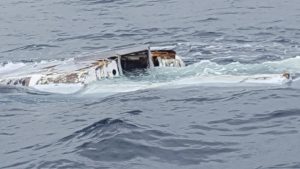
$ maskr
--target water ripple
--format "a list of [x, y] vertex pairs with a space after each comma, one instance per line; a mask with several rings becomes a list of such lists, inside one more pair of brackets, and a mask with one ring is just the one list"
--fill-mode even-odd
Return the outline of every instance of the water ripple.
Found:
[[4, 51], [1, 52], [4, 53], [18, 51], [23, 51], [27, 50], [30, 51], [39, 50], [43, 50], [45, 48], [57, 48], [60, 46], [45, 44], [30, 44], [32, 45], [27, 45], [25, 46], [12, 49]]
[[241, 125], [251, 123], [258, 123], [274, 120], [285, 118], [292, 116], [292, 117], [296, 117], [300, 116], [300, 110], [298, 109], [292, 109], [290, 110], [278, 110], [270, 113], [262, 114], [255, 114], [254, 117], [246, 119], [221, 119], [223, 120], [210, 121], [209, 124], [214, 124], [223, 123], [231, 125]]

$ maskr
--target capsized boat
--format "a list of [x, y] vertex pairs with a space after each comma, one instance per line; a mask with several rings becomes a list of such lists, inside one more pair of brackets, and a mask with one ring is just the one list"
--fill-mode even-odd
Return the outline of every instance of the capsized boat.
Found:
[[105, 78], [112, 78], [120, 76], [124, 76], [136, 70], [146, 69], [150, 69], [154, 67], [184, 67], [185, 63], [181, 59], [174, 50], [164, 49], [152, 49], [148, 46], [141, 46], [114, 51], [102, 52], [104, 53], [89, 56], [81, 57], [61, 62], [48, 62], [23, 66], [10, 72], [0, 73], [0, 85], [7, 85], [31, 87], [38, 90], [57, 93], [73, 93], [78, 91], [88, 84]]
[[[54, 61], [26, 64], [22, 65], [17, 68], [2, 72], [0, 70], [0, 85], [13, 86], [19, 86], [28, 87], [42, 91], [65, 94], [75, 93], [85, 88], [88, 84], [105, 79], [115, 78], [115, 77], [132, 75], [132, 72], [136, 72], [136, 70], [141, 70], [150, 69], [156, 67], [185, 67], [185, 64], [179, 55], [173, 50], [162, 48], [151, 48], [147, 45], [119, 50], [104, 52], [99, 54], [95, 54], [83, 57], [61, 61]], [[228, 75], [218, 76], [202, 76], [189, 78], [189, 77], [180, 79], [175, 82], [171, 81], [164, 84], [156, 84], [159, 86], [165, 86], [163, 85], [173, 86], [173, 84], [183, 85], [202, 84], [224, 83], [253, 84], [251, 83], [268, 84], [283, 84], [291, 82], [293, 79], [289, 73], [284, 73], [282, 74], [270, 74], [248, 75], [233, 76]]]

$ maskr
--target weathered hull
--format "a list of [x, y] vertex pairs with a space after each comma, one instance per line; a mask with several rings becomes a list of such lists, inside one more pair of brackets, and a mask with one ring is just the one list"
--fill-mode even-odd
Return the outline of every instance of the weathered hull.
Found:
[[33, 64], [22, 67], [17, 71], [6, 74], [0, 74], [0, 84], [4, 85], [23, 86], [32, 87], [40, 90], [58, 93], [72, 93], [78, 91], [88, 84], [105, 78], [112, 78], [127, 74], [128, 73], [137, 69], [148, 69], [154, 67], [180, 67], [185, 66], [180, 57], [176, 55], [176, 52], [171, 50], [159, 50], [151, 51], [148, 46], [144, 46], [123, 50], [103, 53], [96, 55], [67, 60], [63, 62], [53, 62]]

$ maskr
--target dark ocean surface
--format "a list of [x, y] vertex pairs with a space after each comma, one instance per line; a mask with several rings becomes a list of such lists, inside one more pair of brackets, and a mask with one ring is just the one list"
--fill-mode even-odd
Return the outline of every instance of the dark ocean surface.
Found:
[[[285, 71], [300, 74], [300, 0], [143, 0], [20, 0], [1, 0], [0, 5], [0, 72], [19, 64], [31, 62], [44, 62], [79, 57], [95, 52], [146, 44], [153, 46], [168, 46], [176, 50], [188, 66], [181, 70], [152, 70], [143, 76], [127, 78], [110, 79], [92, 85], [87, 93], [65, 95], [44, 93], [30, 89], [0, 86], [0, 168], [102, 168], [123, 168], [150, 169], [154, 168], [229, 169], [281, 169], [300, 168], [300, 82], [295, 82], [289, 85], [242, 85], [226, 84], [178, 86], [148, 87], [158, 83], [195, 77], [205, 74], [222, 75], [247, 75], [281, 73]], [[103, 85], [108, 83], [116, 86], [106, 89], [113, 94], [106, 94]]]

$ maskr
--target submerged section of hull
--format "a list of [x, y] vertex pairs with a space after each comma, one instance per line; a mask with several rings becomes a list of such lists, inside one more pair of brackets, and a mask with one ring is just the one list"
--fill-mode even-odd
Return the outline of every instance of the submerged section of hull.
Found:
[[150, 50], [146, 48], [135, 49], [125, 50], [110, 54], [72, 59], [60, 61], [44, 61], [37, 63], [8, 63], [0, 66], [0, 85], [13, 86], [23, 86], [46, 92], [67, 94], [76, 93], [115, 93], [133, 91], [137, 90], [161, 87], [166, 88], [179, 87], [189, 85], [231, 86], [234, 85], [280, 85], [287, 84], [289, 85], [295, 81], [299, 81], [300, 63], [300, 56], [279, 61], [270, 61], [261, 63], [249, 64], [243, 64], [236, 62], [224, 65], [221, 65], [211, 61], [205, 60], [186, 66], [179, 56], [174, 51], [165, 49], [156, 49]]

